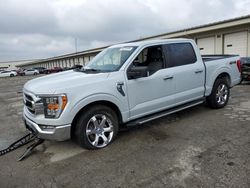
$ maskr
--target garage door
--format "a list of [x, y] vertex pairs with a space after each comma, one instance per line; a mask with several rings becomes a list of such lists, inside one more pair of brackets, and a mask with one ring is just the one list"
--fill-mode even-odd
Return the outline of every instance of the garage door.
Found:
[[209, 54], [215, 54], [215, 38], [213, 37], [209, 37], [205, 38], [201, 38], [197, 40], [197, 44], [199, 48], [202, 55]]
[[224, 35], [224, 54], [238, 54], [243, 57], [247, 56], [247, 32], [240, 32], [236, 33], [228, 34]]

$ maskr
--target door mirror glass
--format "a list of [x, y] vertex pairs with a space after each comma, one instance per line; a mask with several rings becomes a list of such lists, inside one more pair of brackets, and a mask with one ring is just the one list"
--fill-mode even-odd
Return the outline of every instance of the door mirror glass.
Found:
[[130, 67], [127, 72], [128, 79], [135, 79], [137, 78], [150, 76], [159, 70], [164, 68], [164, 60], [162, 50], [162, 46], [160, 45], [155, 45], [157, 46], [152, 46], [144, 48], [138, 55], [131, 64]]
[[147, 66], [140, 66], [138, 67], [132, 67], [128, 70], [127, 75], [128, 75], [128, 79], [135, 79], [143, 77], [147, 77], [148, 71]]

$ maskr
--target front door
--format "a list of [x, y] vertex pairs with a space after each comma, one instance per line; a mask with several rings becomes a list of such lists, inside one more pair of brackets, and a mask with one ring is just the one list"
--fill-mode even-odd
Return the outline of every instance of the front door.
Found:
[[162, 52], [162, 46], [151, 46], [153, 47], [148, 47], [142, 50], [135, 60], [132, 62], [127, 71], [132, 67], [140, 66], [143, 67], [147, 67], [147, 76], [133, 79], [134, 78], [128, 78], [127, 85], [130, 113], [130, 120], [134, 119], [156, 112], [166, 109], [174, 104], [175, 82], [175, 77], [172, 72], [165, 68], [165, 59]]

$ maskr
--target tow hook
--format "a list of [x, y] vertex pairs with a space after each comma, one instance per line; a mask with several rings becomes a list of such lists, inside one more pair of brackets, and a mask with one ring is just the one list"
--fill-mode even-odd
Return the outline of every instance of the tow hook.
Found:
[[44, 142], [44, 140], [43, 139], [39, 139], [36, 134], [32, 133], [30, 133], [25, 136], [19, 139], [13, 143], [8, 147], [6, 149], [0, 150], [0, 156], [4, 155], [21, 147], [31, 142], [34, 142], [29, 146], [27, 147], [25, 152], [18, 158], [18, 161], [20, 161], [22, 160], [31, 154], [31, 153], [36, 147]]

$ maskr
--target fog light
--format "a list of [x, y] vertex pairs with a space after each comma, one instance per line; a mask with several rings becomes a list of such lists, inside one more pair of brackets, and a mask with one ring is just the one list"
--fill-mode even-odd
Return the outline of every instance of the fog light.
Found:
[[54, 126], [46, 125], [39, 125], [39, 127], [43, 130], [53, 130], [55, 127]]

